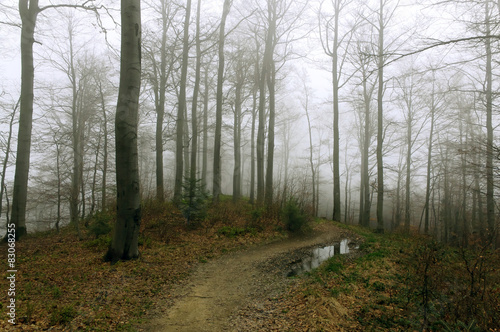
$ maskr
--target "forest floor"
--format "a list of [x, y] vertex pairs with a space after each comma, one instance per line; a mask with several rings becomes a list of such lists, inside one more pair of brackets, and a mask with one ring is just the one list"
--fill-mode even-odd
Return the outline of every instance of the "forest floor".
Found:
[[[376, 234], [364, 228], [326, 221], [312, 222], [312, 231], [301, 236], [293, 236], [283, 231], [284, 226], [275, 218], [268, 219], [244, 204], [234, 205], [225, 202], [210, 212], [211, 220], [193, 229], [186, 228], [182, 215], [168, 204], [145, 206], [141, 228], [139, 259], [112, 264], [102, 261], [110, 240], [109, 235], [94, 238], [89, 228], [82, 227], [84, 239], [78, 240], [72, 227], [31, 235], [16, 243], [16, 326], [8, 322], [9, 279], [0, 278], [0, 331], [293, 331], [500, 331], [500, 252], [471, 239], [468, 249], [437, 243], [428, 237], [398, 234]], [[309, 252], [313, 246], [334, 244], [345, 237], [360, 247], [348, 255], [335, 255], [316, 269], [298, 276], [288, 277], [291, 265]], [[0, 261], [7, 262], [7, 244], [0, 244]]]

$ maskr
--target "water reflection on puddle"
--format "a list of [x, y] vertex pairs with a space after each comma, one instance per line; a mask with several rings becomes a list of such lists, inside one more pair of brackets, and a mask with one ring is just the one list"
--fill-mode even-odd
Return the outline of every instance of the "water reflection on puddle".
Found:
[[291, 264], [291, 269], [287, 276], [289, 277], [299, 275], [312, 270], [316, 268], [329, 258], [337, 254], [347, 254], [350, 250], [349, 246], [353, 244], [347, 239], [343, 239], [341, 242], [330, 246], [320, 247], [315, 248], [310, 251], [309, 255]]

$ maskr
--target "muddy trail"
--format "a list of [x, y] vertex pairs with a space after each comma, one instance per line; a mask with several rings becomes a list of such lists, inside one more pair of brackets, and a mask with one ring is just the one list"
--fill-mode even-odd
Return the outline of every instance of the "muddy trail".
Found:
[[313, 247], [331, 245], [347, 238], [351, 244], [355, 244], [358, 240], [355, 235], [349, 233], [331, 224], [326, 223], [318, 226], [310, 235], [291, 238], [268, 244], [260, 245], [237, 252], [228, 253], [217, 259], [199, 265], [186, 283], [175, 288], [171, 303], [161, 312], [143, 329], [150, 331], [255, 331], [273, 316], [273, 300], [285, 291], [286, 286], [294, 280], [287, 277], [290, 272], [294, 262], [300, 261]]

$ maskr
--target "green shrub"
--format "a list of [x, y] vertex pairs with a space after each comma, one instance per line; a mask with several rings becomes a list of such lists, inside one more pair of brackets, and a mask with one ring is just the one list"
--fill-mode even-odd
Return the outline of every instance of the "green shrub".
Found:
[[282, 211], [282, 217], [287, 230], [294, 233], [304, 231], [305, 227], [308, 223], [309, 219], [306, 213], [302, 207], [300, 207], [296, 199], [291, 198], [286, 204]]
[[255, 209], [250, 212], [251, 216], [251, 220], [252, 224], [258, 224], [260, 221], [264, 213], [264, 208], [259, 208]]
[[100, 211], [95, 213], [89, 225], [89, 233], [95, 237], [96, 239], [104, 235], [108, 235], [112, 229], [111, 222], [115, 217], [108, 212], [104, 211]]
[[207, 216], [208, 204], [208, 199], [209, 195], [206, 191], [200, 180], [185, 179], [183, 186], [183, 195], [179, 207], [183, 215], [186, 219], [187, 225], [189, 226], [193, 225], [193, 222], [199, 222], [203, 220]]

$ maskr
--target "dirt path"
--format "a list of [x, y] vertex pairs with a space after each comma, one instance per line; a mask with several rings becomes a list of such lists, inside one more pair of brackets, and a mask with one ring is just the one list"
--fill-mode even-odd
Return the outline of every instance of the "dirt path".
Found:
[[260, 304], [283, 291], [290, 279], [286, 278], [287, 267], [300, 250], [314, 245], [334, 243], [345, 237], [345, 231], [330, 224], [324, 224], [312, 234], [306, 237], [286, 240], [251, 248], [243, 251], [231, 253], [204, 264], [200, 264], [186, 285], [178, 287], [174, 295], [176, 299], [163, 317], [159, 317], [149, 324], [147, 331], [187, 331], [191, 332], [206, 331], [246, 331], [245, 326], [238, 326], [238, 312], [250, 305], [254, 308], [261, 307], [264, 311], [264, 306]]

